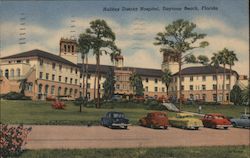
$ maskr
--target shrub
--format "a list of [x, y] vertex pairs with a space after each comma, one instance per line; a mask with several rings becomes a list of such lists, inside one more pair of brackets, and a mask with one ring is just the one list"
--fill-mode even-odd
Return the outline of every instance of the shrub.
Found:
[[3, 99], [10, 100], [31, 100], [31, 98], [24, 95], [25, 94], [14, 92], [10, 92], [3, 96]]
[[0, 124], [0, 147], [1, 145], [0, 152], [0, 156], [1, 158], [13, 156], [18, 156], [21, 154], [22, 150], [22, 146], [26, 144], [27, 138], [27, 136], [31, 130], [31, 128], [24, 128], [23, 125], [20, 125], [16, 127], [8, 127], [8, 125]]
[[52, 108], [57, 109], [65, 109], [65, 104], [62, 102], [57, 100], [52, 103]]
[[159, 111], [167, 110], [167, 108], [160, 103], [154, 100], [149, 102], [148, 101], [147, 108], [149, 110], [161, 110]]

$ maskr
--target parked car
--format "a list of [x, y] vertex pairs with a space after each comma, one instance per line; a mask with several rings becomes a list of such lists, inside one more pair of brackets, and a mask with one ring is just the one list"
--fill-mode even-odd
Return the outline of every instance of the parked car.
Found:
[[103, 126], [111, 128], [118, 127], [122, 128], [127, 129], [127, 128], [129, 124], [129, 120], [126, 118], [125, 117], [124, 113], [120, 112], [107, 112], [104, 117], [101, 118], [101, 125], [103, 125]]
[[147, 116], [144, 117], [139, 120], [139, 125], [152, 128], [162, 128], [167, 129], [169, 124], [167, 115], [165, 114], [167, 113], [161, 112], [150, 112], [152, 113], [148, 113]]
[[202, 119], [202, 120], [204, 127], [213, 128], [221, 128], [228, 129], [229, 126], [230, 128], [231, 124], [231, 123], [224, 115], [220, 114], [212, 113], [214, 114], [205, 114], [205, 115]]
[[231, 122], [234, 127], [241, 127], [245, 128], [246, 127], [250, 128], [250, 114], [242, 114], [240, 118], [236, 118], [230, 119]]
[[121, 101], [122, 100], [122, 96], [120, 95], [113, 95], [111, 99], [111, 101]]
[[144, 96], [135, 96], [133, 100], [136, 102], [144, 102], [145, 100]]
[[194, 115], [187, 113], [177, 113], [176, 116], [177, 117], [169, 118], [169, 122], [171, 126], [176, 127], [182, 128], [185, 129], [193, 129], [198, 130], [200, 126], [201, 127], [203, 126], [201, 120], [197, 118], [194, 117]]

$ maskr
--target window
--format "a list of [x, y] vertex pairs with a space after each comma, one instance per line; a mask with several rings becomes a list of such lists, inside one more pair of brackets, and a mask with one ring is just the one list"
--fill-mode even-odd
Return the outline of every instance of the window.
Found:
[[206, 90], [206, 85], [202, 85], [202, 90]]
[[70, 45], [68, 45], [68, 52], [70, 52]]
[[68, 88], [65, 88], [64, 91], [64, 95], [67, 95], [68, 91]]
[[213, 84], [213, 90], [216, 90], [217, 86], [216, 84]]
[[41, 80], [43, 77], [43, 72], [40, 72], [39, 77]]
[[60, 83], [61, 81], [62, 75], [61, 77], [60, 75], [58, 79], [59, 81]]
[[73, 90], [74, 89], [70, 88], [69, 95], [72, 96]]
[[52, 75], [52, 79], [54, 82], [55, 78], [55, 75], [53, 73]]
[[91, 74], [88, 74], [87, 77], [89, 80], [91, 76]]
[[39, 84], [38, 91], [41, 95], [42, 92], [42, 84]]
[[68, 51], [66, 49], [66, 45], [64, 45], [64, 52]]
[[33, 83], [32, 82], [28, 82], [27, 85], [27, 90], [31, 92], [33, 88]]
[[14, 69], [11, 69], [10, 72], [10, 77], [14, 77]]
[[87, 83], [87, 88], [90, 89], [90, 85], [91, 87], [90, 83]]
[[202, 76], [202, 81], [206, 81], [206, 76]]
[[194, 95], [192, 94], [190, 94], [190, 99], [193, 100], [194, 99]]
[[39, 61], [40, 66], [44, 65], [43, 64], [43, 60], [41, 58]]
[[54, 63], [52, 63], [52, 69], [54, 70], [56, 68], [56, 64]]
[[17, 77], [20, 77], [21, 76], [21, 72], [20, 68], [17, 68], [16, 72], [17, 70]]
[[120, 85], [118, 83], [116, 86], [116, 89], [120, 89]]
[[59, 71], [62, 71], [62, 65], [59, 65]]
[[215, 94], [213, 94], [213, 101], [216, 102], [217, 100], [217, 95]]
[[192, 92], [193, 88], [193, 85], [190, 85], [190, 89]]
[[46, 80], [50, 79], [49, 78], [49, 73], [46, 73]]
[[61, 87], [58, 87], [58, 96], [60, 96], [61, 92]]
[[80, 83], [80, 89], [82, 87], [82, 83]]
[[73, 71], [73, 68], [70, 68], [70, 73], [74, 72]]
[[78, 72], [76, 68], [75, 70], [75, 74], [79, 73]]
[[148, 83], [148, 78], [146, 78], [146, 82]]
[[217, 77], [216, 75], [213, 75], [213, 79], [214, 81], [218, 78]]
[[165, 88], [163, 86], [162, 88], [162, 92], [165, 92]]
[[74, 46], [72, 46], [72, 52], [74, 52]]
[[77, 79], [75, 79], [75, 84], [77, 84]]
[[226, 80], [229, 80], [230, 76], [231, 75], [226, 75]]
[[72, 84], [73, 79], [71, 77], [70, 80], [70, 84]]
[[184, 81], [184, 77], [181, 77], [181, 81]]
[[206, 94], [202, 94], [202, 100], [205, 101], [206, 101]]
[[68, 79], [69, 78], [65, 77], [65, 83], [67, 83]]
[[49, 87], [47, 84], [45, 87], [45, 93], [47, 96]]
[[158, 92], [158, 87], [154, 87], [154, 91], [157, 92]]
[[148, 86], [145, 87], [145, 92], [148, 92]]
[[228, 84], [226, 84], [226, 90], [230, 90], [230, 85]]
[[75, 89], [74, 92], [74, 96], [77, 96], [77, 89]]
[[184, 85], [181, 85], [181, 90], [184, 90]]
[[158, 83], [158, 79], [155, 79], [155, 83], [157, 84]]
[[54, 94], [55, 86], [51, 86], [51, 94]]
[[193, 76], [190, 76], [190, 80], [192, 83], [193, 79]]
[[15, 61], [18, 63], [19, 63], [23, 62], [20, 60]]

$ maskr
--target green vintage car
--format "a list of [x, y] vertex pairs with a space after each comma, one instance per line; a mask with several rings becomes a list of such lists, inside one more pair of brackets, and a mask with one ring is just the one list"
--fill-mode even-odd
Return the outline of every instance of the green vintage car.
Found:
[[200, 126], [201, 127], [203, 126], [202, 121], [199, 119], [194, 117], [194, 115], [187, 113], [178, 113], [177, 112], [176, 117], [169, 118], [169, 122], [171, 126], [185, 129], [193, 129], [198, 130]]

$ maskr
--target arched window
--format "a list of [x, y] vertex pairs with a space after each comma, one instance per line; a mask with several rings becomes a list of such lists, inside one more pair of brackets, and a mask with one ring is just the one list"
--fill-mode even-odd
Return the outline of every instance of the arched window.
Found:
[[64, 45], [64, 52], [68, 51], [66, 49], [66, 45]]
[[17, 77], [20, 77], [21, 75], [20, 69], [18, 67], [16, 71], [17, 71]]
[[74, 46], [72, 44], [72, 52], [74, 52]]
[[73, 89], [71, 88], [70, 87], [69, 95], [72, 96]]
[[11, 69], [10, 72], [10, 77], [12, 77], [13, 79], [14, 75], [14, 69]]
[[74, 95], [76, 98], [77, 94], [77, 89], [75, 89], [74, 91]]
[[67, 95], [68, 89], [69, 88], [65, 88], [64, 91], [64, 95]]
[[47, 96], [49, 87], [47, 84], [45, 87], [45, 93]]
[[39, 84], [38, 90], [38, 94], [39, 92], [41, 95], [42, 91], [42, 84]]
[[54, 94], [55, 86], [51, 86], [51, 94], [53, 95]]
[[58, 96], [60, 96], [61, 92], [61, 87], [58, 87]]
[[70, 45], [68, 45], [68, 52], [70, 52]]
[[7, 68], [5, 71], [5, 76], [8, 80], [9, 76], [9, 70]]

